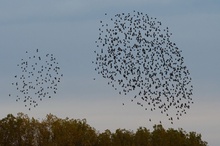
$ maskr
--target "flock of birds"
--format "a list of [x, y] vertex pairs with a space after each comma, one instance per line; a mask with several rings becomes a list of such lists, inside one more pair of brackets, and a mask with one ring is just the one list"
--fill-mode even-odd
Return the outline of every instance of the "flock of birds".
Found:
[[[95, 65], [95, 70], [104, 78], [108, 80], [108, 84], [118, 91], [119, 94], [133, 96], [131, 101], [149, 111], [159, 110], [163, 114], [167, 116], [172, 124], [175, 116], [177, 120], [188, 110], [193, 102], [191, 97], [192, 95], [193, 87], [191, 83], [191, 79], [189, 71], [184, 64], [184, 59], [181, 54], [181, 50], [170, 39], [172, 34], [167, 27], [163, 27], [161, 22], [154, 18], [140, 12], [134, 11], [131, 13], [124, 14], [126, 13], [117, 14], [105, 22], [100, 20], [99, 36], [96, 42], [97, 48], [94, 52], [96, 57], [93, 62]], [[38, 102], [43, 100], [45, 98], [51, 98], [51, 95], [57, 93], [57, 87], [64, 74], [60, 74], [60, 67], [55, 57], [51, 54], [40, 55], [38, 49], [36, 49], [36, 54], [30, 55], [23, 59], [17, 65], [22, 74], [14, 76], [15, 80], [12, 84], [17, 89], [16, 101], [21, 101], [25, 103], [25, 107], [29, 108], [38, 106]], [[174, 111], [174, 116], [170, 114]], [[26, 51], [27, 56], [30, 53]]]
[[179, 48], [170, 39], [172, 34], [167, 27], [163, 27], [161, 22], [154, 18], [140, 12], [134, 11], [131, 13], [125, 13], [117, 14], [113, 17], [105, 21], [100, 21], [99, 35], [97, 40], [95, 42], [98, 48], [94, 51], [95, 55], [95, 59], [91, 62], [95, 64], [95, 70], [104, 78], [108, 80], [108, 84], [117, 90], [119, 94], [126, 95], [131, 95], [134, 97], [130, 100], [146, 110], [151, 111], [157, 110], [168, 117], [168, 120], [173, 124], [174, 119], [180, 120], [179, 119], [190, 107], [193, 102], [191, 97], [192, 95], [193, 88], [189, 71], [184, 64], [184, 59]]
[[[37, 107], [38, 106], [38, 102], [43, 100], [45, 98], [51, 98], [53, 94], [56, 94], [58, 89], [57, 87], [61, 80], [61, 77], [63, 77], [63, 74], [60, 74], [60, 69], [59, 64], [53, 54], [46, 54], [42, 56], [38, 49], [37, 48], [35, 54], [31, 55], [27, 55], [30, 53], [26, 50], [27, 57], [20, 60], [22, 61], [16, 65], [20, 69], [21, 73], [18, 75], [14, 76], [15, 80], [12, 84], [16, 89], [17, 93], [16, 98], [16, 102], [21, 101], [25, 103], [25, 107], [27, 107], [30, 111], [32, 106], [33, 107]], [[13, 96], [10, 93], [9, 96]]]

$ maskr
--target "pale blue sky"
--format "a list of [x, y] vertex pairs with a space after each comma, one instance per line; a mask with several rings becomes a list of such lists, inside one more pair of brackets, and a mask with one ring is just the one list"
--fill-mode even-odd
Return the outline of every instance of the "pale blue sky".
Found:
[[[106, 1], [102, 0], [71, 0], [67, 0], [61, 1], [57, 0], [19, 1], [9, 1], [0, 1], [0, 90], [1, 96], [0, 111], [0, 118], [4, 117], [9, 113], [23, 112], [36, 118], [43, 118], [48, 113], [52, 113], [60, 117], [81, 118], [86, 118], [89, 124], [98, 130], [102, 131], [107, 128], [114, 130], [117, 128], [124, 128], [134, 130], [140, 126], [144, 126], [150, 128], [156, 123], [157, 119], [166, 119], [166, 117], [157, 113], [147, 113], [142, 109], [130, 102], [131, 97], [121, 96], [113, 89], [107, 85], [106, 81], [97, 75], [91, 62], [94, 57], [93, 50], [96, 49], [95, 41], [98, 35], [99, 20], [106, 19], [105, 13], [108, 13], [110, 17], [117, 13], [128, 12], [135, 10], [145, 13], [162, 21], [163, 26], [168, 26], [173, 35], [171, 38], [183, 52], [184, 60], [190, 71], [193, 79], [194, 91], [193, 99], [195, 103], [186, 115], [172, 125], [164, 120], [165, 129], [171, 127], [176, 128], [180, 127], [188, 131], [195, 131], [202, 134], [204, 140], [208, 141], [210, 146], [217, 146], [220, 142], [219, 138], [220, 132], [220, 63], [219, 55], [220, 51], [219, 37], [220, 29], [220, 1], [214, 0], [187, 0], [183, 1], [177, 0], [119, 0], [111, 0]], [[23, 103], [16, 103], [14, 97], [8, 97], [8, 93], [13, 91], [11, 84], [14, 75], [19, 71], [16, 65], [19, 60], [25, 56], [25, 51], [34, 51], [37, 47], [42, 53], [46, 52], [54, 54], [61, 65], [61, 69], [64, 75], [63, 79], [59, 87], [57, 95], [50, 100], [45, 100], [40, 104], [38, 108], [29, 111], [25, 108]], [[155, 122], [148, 123], [148, 117], [153, 117]], [[123, 101], [126, 106], [121, 106]], [[93, 81], [94, 76], [97, 80]]]

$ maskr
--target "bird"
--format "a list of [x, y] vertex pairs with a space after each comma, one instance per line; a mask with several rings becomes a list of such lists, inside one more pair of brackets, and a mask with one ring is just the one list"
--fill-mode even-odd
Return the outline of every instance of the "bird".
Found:
[[[38, 102], [43, 100], [41, 99], [46, 97], [50, 99], [53, 95], [57, 93], [57, 86], [60, 82], [63, 75], [64, 74], [60, 73], [60, 68], [56, 59], [53, 54], [40, 55], [34, 54], [30, 54], [30, 51], [25, 51], [25, 53], [27, 57], [21, 59], [21, 62], [16, 65], [18, 66], [20, 70], [20, 74], [14, 75], [14, 77], [15, 81], [11, 84], [17, 89], [16, 102], [20, 101], [20, 97], [21, 98], [25, 99], [22, 101], [25, 103], [25, 107], [27, 107], [30, 111], [32, 107], [36, 108], [38, 106]], [[39, 53], [39, 48], [38, 50], [37, 48], [35, 53]], [[49, 71], [46, 69], [50, 67]], [[53, 78], [55, 79], [51, 81], [52, 77]], [[8, 95], [11, 96], [11, 94]], [[37, 58], [39, 59], [34, 59]]]
[[[146, 111], [147, 107], [152, 112], [159, 110], [161, 114], [169, 115], [168, 119], [172, 119], [172, 123], [174, 118], [170, 116], [169, 109], [175, 110], [176, 115], [179, 111], [183, 111], [179, 114], [186, 114], [186, 111], [193, 102], [191, 97], [193, 90], [192, 79], [190, 76], [190, 72], [184, 62], [184, 59], [181, 53], [182, 51], [177, 47], [177, 43], [171, 41], [171, 35], [174, 35], [170, 32], [169, 27], [164, 27], [161, 21], [149, 16], [150, 15], [135, 10], [129, 13], [119, 13], [108, 19], [100, 20], [100, 24], [98, 36], [95, 42], [97, 47], [94, 51], [95, 57], [92, 62], [95, 66], [94, 70], [102, 77], [107, 80], [108, 85], [114, 88], [121, 95], [127, 96], [130, 92], [134, 94], [133, 98], [131, 101], [140, 99], [137, 104], [144, 108]], [[109, 17], [106, 12], [104, 16]]]

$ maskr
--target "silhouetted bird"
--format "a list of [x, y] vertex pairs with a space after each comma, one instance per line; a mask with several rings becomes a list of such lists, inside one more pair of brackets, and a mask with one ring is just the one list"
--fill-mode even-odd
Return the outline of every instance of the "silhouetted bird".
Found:
[[[120, 95], [126, 95], [130, 92], [134, 93], [134, 98], [130, 101], [137, 100], [137, 104], [146, 109], [146, 105], [150, 111], [158, 110], [163, 114], [168, 114], [170, 110], [169, 109], [175, 110], [176, 113], [181, 112], [181, 115], [186, 113], [185, 109], [189, 109], [190, 104], [193, 104], [191, 96], [193, 87], [191, 84], [191, 79], [189, 71], [185, 65], [181, 54], [181, 50], [177, 47], [176, 43], [172, 43], [171, 38], [171, 34], [168, 27], [163, 27], [162, 23], [154, 18], [137, 11], [133, 11], [132, 13], [125, 13], [117, 14], [108, 21], [100, 21], [101, 25], [99, 29], [99, 35], [97, 40], [95, 42], [98, 49], [94, 51], [95, 55], [95, 59], [91, 62], [96, 65], [95, 71], [108, 81], [108, 84], [118, 90]], [[173, 118], [171, 117], [171, 120], [173, 124]]]
[[[21, 63], [17, 64], [21, 70], [21, 74], [20, 75], [16, 75], [13, 77], [17, 80], [11, 84], [16, 87], [17, 91], [18, 91], [19, 96], [17, 94], [17, 98], [16, 101], [20, 101], [20, 97], [24, 98], [23, 102], [27, 103], [28, 102], [30, 104], [25, 104], [25, 108], [27, 106], [30, 111], [31, 107], [35, 107], [38, 106], [38, 100], [42, 101], [42, 98], [47, 98], [45, 97], [51, 98], [51, 94], [56, 94], [57, 89], [56, 87], [60, 80], [62, 76], [63, 78], [63, 74], [60, 74], [60, 67], [59, 67], [55, 57], [53, 57], [53, 54], [46, 54], [45, 56], [31, 55], [32, 56], [26, 57], [29, 59], [21, 59]], [[39, 51], [37, 48], [36, 52], [38, 53]], [[26, 55], [30, 52], [26, 51]], [[35, 56], [38, 58], [36, 61]], [[52, 77], [53, 78], [55, 79], [51, 81]], [[8, 95], [11, 96], [11, 94]], [[46, 69], [49, 68], [48, 70]]]

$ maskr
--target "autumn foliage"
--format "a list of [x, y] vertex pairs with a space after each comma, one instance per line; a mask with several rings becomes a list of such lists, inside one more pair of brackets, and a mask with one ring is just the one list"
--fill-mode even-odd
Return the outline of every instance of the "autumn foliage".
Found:
[[55, 115], [49, 114], [41, 121], [31, 118], [26, 115], [22, 113], [18, 113], [16, 117], [11, 114], [9, 114], [4, 118], [0, 120], [0, 146], [207, 146], [207, 142], [201, 140], [201, 134], [197, 134], [196, 132], [191, 132], [187, 133], [181, 129], [175, 130], [171, 128], [167, 130], [162, 127], [162, 125], [155, 125], [152, 132], [145, 127], [141, 127], [136, 130], [136, 132], [124, 129], [118, 129], [114, 132], [112, 132], [108, 129], [101, 133], [97, 131], [92, 127], [88, 125], [86, 119], [79, 120], [77, 119], [71, 119], [67, 118], [63, 119], [56, 117]]

